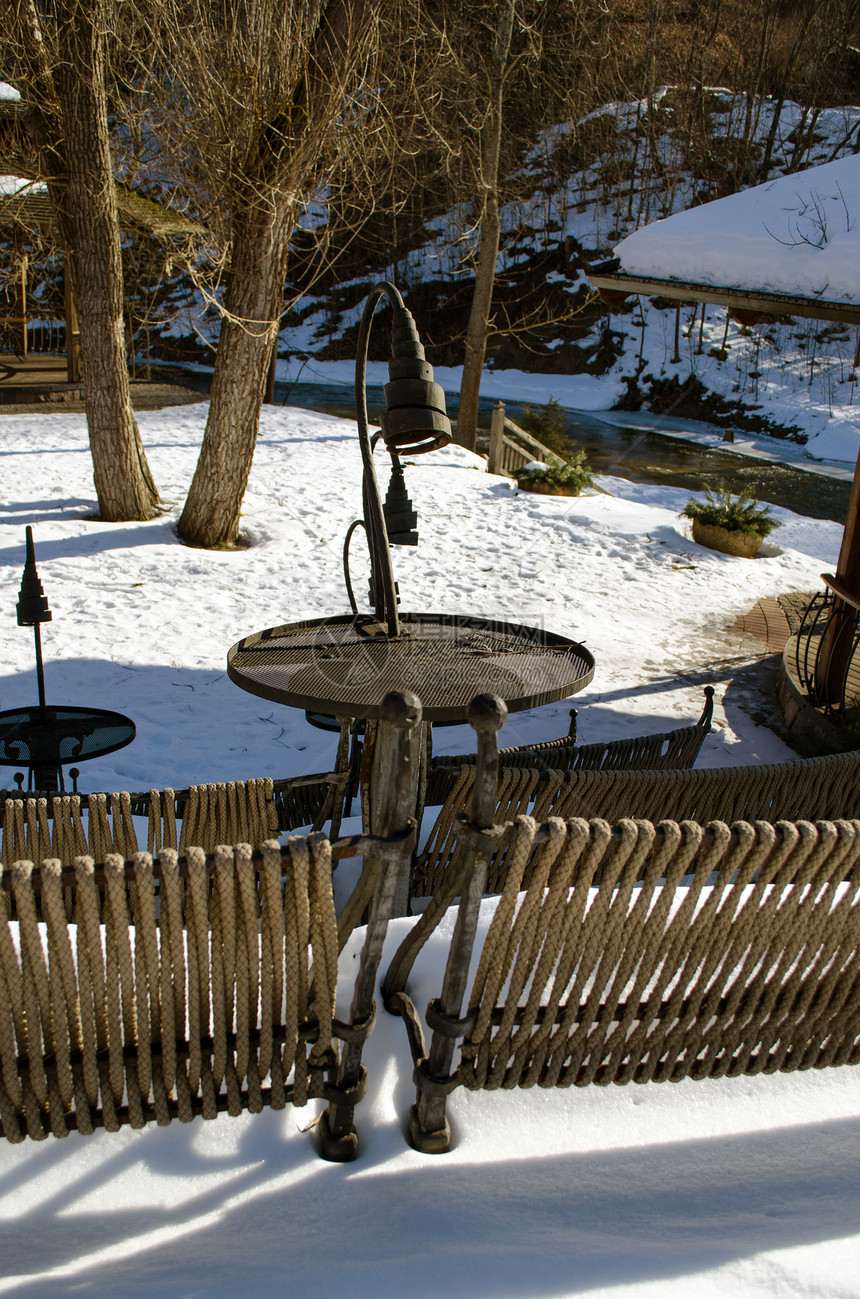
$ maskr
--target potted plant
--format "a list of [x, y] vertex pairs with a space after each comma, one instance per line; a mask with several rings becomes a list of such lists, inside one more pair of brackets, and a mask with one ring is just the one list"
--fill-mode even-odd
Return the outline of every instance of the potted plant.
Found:
[[589, 467], [585, 461], [585, 452], [581, 449], [574, 452], [565, 464], [554, 466], [533, 462], [514, 473], [518, 487], [524, 490], [541, 494], [559, 496], [578, 496], [584, 487], [594, 485]]
[[781, 526], [780, 521], [772, 517], [769, 506], [759, 504], [751, 489], [745, 488], [735, 495], [725, 483], [718, 483], [714, 489], [707, 488], [705, 501], [692, 498], [683, 509], [683, 516], [691, 519], [693, 541], [722, 553], [743, 557], [751, 557], [756, 554], [765, 538], [776, 528]]

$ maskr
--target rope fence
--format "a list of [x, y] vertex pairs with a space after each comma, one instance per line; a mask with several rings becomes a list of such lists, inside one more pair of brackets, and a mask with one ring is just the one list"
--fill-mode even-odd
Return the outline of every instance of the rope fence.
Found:
[[[473, 767], [464, 767], [414, 868], [413, 887], [431, 900], [395, 953], [382, 982], [385, 1007], [405, 1020], [418, 1091], [407, 1122], [410, 1142], [419, 1150], [440, 1153], [451, 1144], [446, 1099], [453, 1090], [604, 1085], [794, 1070], [860, 1062], [860, 753], [735, 769], [560, 772], [501, 767], [494, 735]], [[439, 991], [421, 1018], [406, 989], [413, 965], [455, 901], [459, 906]], [[477, 899], [498, 893], [481, 936]]]
[[527, 818], [519, 823], [514, 863], [485, 939], [468, 1006], [476, 1021], [463, 1040], [459, 1078], [469, 1089], [664, 1081], [820, 1067], [860, 1061], [860, 968], [860, 874], [852, 875], [860, 856], [860, 822], [709, 825], [623, 821], [614, 831], [605, 821], [552, 820], [531, 883], [521, 892], [523, 871], [537, 823]]
[[[451, 1091], [641, 1083], [828, 1067], [860, 1060], [860, 754], [728, 770], [563, 773], [500, 767], [496, 735], [505, 714], [502, 702], [484, 696], [473, 705], [478, 761], [463, 769], [414, 876], [430, 898], [396, 950], [382, 983], [385, 1006], [405, 1019], [418, 1094], [408, 1119], [410, 1140], [419, 1150], [444, 1151], [451, 1140], [445, 1104]], [[148, 795], [150, 852], [137, 851], [135, 795], [62, 796], [53, 800], [6, 797], [0, 872], [0, 1133], [11, 1141], [173, 1121], [325, 1102], [316, 1133], [327, 1159], [355, 1158], [354, 1112], [366, 1089], [362, 1050], [375, 1021], [374, 988], [387, 929], [416, 844], [410, 746], [422, 712], [413, 696], [396, 695], [376, 738], [385, 762], [386, 832], [331, 839], [319, 833], [292, 835], [284, 846], [268, 836], [279, 820], [272, 781], [192, 788], [178, 795], [170, 789]], [[459, 904], [438, 992], [422, 1021], [406, 989], [414, 964], [453, 903]], [[344, 857], [361, 857], [360, 875], [338, 916], [334, 902], [333, 868]], [[362, 924], [360, 946], [341, 967], [350, 1014], [337, 1016], [338, 960], [349, 938]], [[227, 848], [216, 837], [240, 826], [250, 837]], [[315, 777], [324, 803], [341, 785]]]
[[94, 1130], [204, 1116], [306, 1103], [310, 1096], [323, 1096], [336, 1059], [332, 1049], [338, 937], [331, 883], [331, 848], [324, 836], [294, 837], [283, 854], [277, 842], [266, 842], [256, 863], [249, 845], [218, 849], [210, 862], [201, 848], [190, 848], [181, 877], [176, 849], [162, 849], [155, 864], [149, 853], [138, 853], [129, 864], [113, 853], [104, 860], [102, 897], [91, 856], [75, 860], [74, 912], [68, 924], [62, 867], [57, 859], [44, 861], [38, 870], [28, 861], [17, 861], [4, 881], [14, 902], [17, 924], [0, 925], [0, 1117], [4, 1134], [10, 1141]]
[[[460, 1084], [471, 1090], [599, 1085], [766, 1073], [860, 1063], [860, 821], [663, 823], [552, 818], [543, 824], [522, 815], [506, 831], [511, 861], [501, 893], [482, 942], [462, 927], [451, 942], [442, 988], [426, 1013], [433, 1040], [428, 1049], [419, 1017], [404, 988], [412, 965], [449, 904], [475, 868], [472, 856], [484, 841], [486, 858], [498, 843], [499, 827], [483, 832], [464, 821], [460, 827], [465, 849], [461, 869], [402, 943], [384, 980], [386, 1006], [407, 1020], [419, 1097], [410, 1115], [410, 1139], [420, 1150], [443, 1151], [450, 1141], [444, 1098]], [[463, 979], [476, 952], [479, 963], [464, 1005], [445, 1005], [444, 989], [458, 973]], [[437, 1037], [451, 1044], [461, 1037], [459, 1063], [445, 1074], [429, 1065]]]

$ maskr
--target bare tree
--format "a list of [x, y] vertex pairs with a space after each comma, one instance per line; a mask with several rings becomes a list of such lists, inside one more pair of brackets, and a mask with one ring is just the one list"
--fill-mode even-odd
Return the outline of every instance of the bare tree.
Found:
[[582, 110], [592, 95], [596, 83], [592, 72], [604, 48], [608, 12], [602, 5], [566, 0], [505, 0], [501, 3], [471, 0], [455, 5], [427, 0], [428, 10], [443, 33], [450, 56], [448, 64], [448, 96], [457, 107], [450, 138], [459, 164], [460, 196], [468, 195], [472, 211], [472, 236], [466, 241], [475, 249], [473, 294], [466, 331], [456, 439], [465, 447], [475, 448], [481, 378], [492, 321], [495, 279], [502, 238], [502, 206], [527, 142], [533, 142], [535, 130]]
[[517, 6], [516, 0], [506, 0], [498, 9], [495, 29], [484, 67], [487, 98], [485, 119], [479, 131], [475, 162], [477, 223], [480, 229], [480, 244], [475, 273], [475, 283], [466, 334], [457, 424], [457, 441], [474, 451], [476, 445], [478, 408], [481, 378], [485, 357], [501, 229], [499, 205], [499, 168], [501, 151], [505, 84], [510, 67], [512, 39]]
[[123, 319], [123, 290], [119, 226], [109, 136], [107, 78], [114, 37], [111, 23], [115, 6], [107, 0], [57, 0], [39, 5], [36, 0], [11, 0], [1, 45], [11, 76], [22, 95], [25, 123], [34, 147], [39, 174], [45, 180], [56, 215], [80, 324], [83, 380], [95, 486], [101, 517], [107, 520], [144, 520], [154, 517], [161, 507], [130, 402]]
[[361, 90], [364, 61], [373, 44], [375, 17], [384, 0], [312, 0], [302, 4], [271, 0], [151, 0], [161, 93], [150, 95], [149, 117], [160, 141], [163, 167], [173, 167], [177, 183], [223, 243], [226, 285], [222, 296], [211, 295], [221, 318], [205, 434], [198, 463], [178, 525], [179, 534], [187, 543], [207, 547], [231, 547], [239, 536], [241, 507], [253, 458], [267, 373], [279, 331], [290, 242], [302, 205], [321, 177], [321, 168], [339, 144], [361, 128]]

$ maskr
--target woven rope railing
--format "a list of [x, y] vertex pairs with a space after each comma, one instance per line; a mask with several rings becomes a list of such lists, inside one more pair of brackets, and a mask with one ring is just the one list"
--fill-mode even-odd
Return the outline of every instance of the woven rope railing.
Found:
[[[127, 860], [111, 854], [100, 867], [85, 855], [64, 869], [58, 861], [18, 861], [0, 877], [0, 1134], [12, 1141], [151, 1122], [160, 1123], [293, 1104], [300, 1107], [316, 1096], [351, 1114], [364, 1092], [363, 1069], [345, 1086], [339, 1075], [341, 1042], [360, 1049], [373, 1024], [372, 1003], [354, 1005], [348, 1023], [334, 1017], [338, 954], [386, 877], [404, 868], [415, 839], [412, 833], [383, 840], [357, 836], [331, 843], [324, 835], [292, 836], [283, 848], [271, 840], [255, 853], [248, 844], [217, 848], [213, 855], [192, 846], [183, 858], [173, 848]], [[333, 857], [365, 855], [362, 877], [340, 919], [336, 918], [332, 885]], [[359, 959], [356, 980], [372, 986], [388, 913], [378, 907]]]
[[[445, 1149], [450, 1138], [443, 1100], [459, 1084], [473, 1090], [659, 1081], [817, 1068], [860, 1060], [860, 822], [664, 824], [551, 819], [543, 825], [522, 816], [506, 831], [513, 849], [511, 867], [482, 944], [465, 1011], [432, 1001], [426, 1017], [435, 1037], [462, 1038], [458, 1064], [444, 1074], [430, 1068], [421, 1025], [404, 988], [410, 967], [444, 905], [440, 897], [402, 945], [385, 980], [386, 1005], [408, 1018], [419, 1096], [410, 1116], [411, 1140], [421, 1149]], [[446, 982], [453, 962], [468, 969], [473, 940], [452, 941]], [[473, 851], [491, 833], [463, 827]]]
[[87, 853], [102, 862], [109, 852], [131, 857], [140, 847], [133, 817], [147, 817], [147, 851], [153, 853], [166, 846], [183, 850], [192, 843], [210, 852], [220, 843], [250, 842], [255, 847], [274, 834], [308, 824], [316, 829], [332, 817], [331, 836], [336, 837], [340, 827], [337, 802], [349, 773], [338, 771], [278, 780], [267, 778], [193, 786], [176, 791], [169, 788], [160, 791], [59, 795], [28, 795], [7, 791], [0, 791], [0, 860], [8, 867], [14, 860], [53, 857], [70, 864], [76, 856]]
[[[381, 985], [387, 1009], [404, 1017], [415, 1067], [417, 1099], [409, 1114], [410, 1142], [423, 1151], [444, 1151], [451, 1141], [445, 1101], [454, 1088], [541, 1087], [672, 1080], [817, 1067], [860, 1061], [860, 754], [724, 771], [545, 773], [499, 770], [495, 734], [505, 717], [502, 701], [484, 698], [477, 766], [461, 772], [457, 801], [471, 797], [471, 817], [461, 811], [444, 833], [446, 859], [435, 877], [430, 903], [399, 947]], [[459, 904], [439, 995], [427, 1007], [430, 1042], [406, 987], [413, 964], [454, 900]], [[478, 951], [472, 982], [481, 900], [489, 887], [500, 892]], [[606, 818], [580, 810], [599, 794], [611, 810]], [[536, 815], [507, 814], [532, 802]], [[734, 825], [716, 810], [728, 806]]]
[[218, 1112], [306, 1103], [310, 1096], [323, 1096], [336, 1059], [332, 1049], [338, 942], [331, 883], [331, 849], [327, 840], [294, 838], [283, 858], [279, 845], [269, 842], [255, 864], [249, 845], [219, 849], [209, 867], [203, 850], [190, 848], [182, 874], [176, 850], [162, 849], [155, 868], [149, 854], [137, 854], [131, 864], [112, 854], [97, 877], [92, 858], [80, 856], [74, 866], [74, 922], [67, 924], [65, 893], [72, 887], [59, 862], [47, 860], [37, 872], [30, 862], [18, 862], [3, 876], [14, 899], [17, 923], [0, 925], [0, 1119], [7, 1140], [128, 1125], [215, 1116]]
[[[612, 823], [626, 817], [650, 820], [736, 821], [823, 820], [860, 817], [860, 756], [860, 752], [750, 767], [718, 768], [671, 771], [623, 771], [542, 772], [532, 769], [500, 770], [495, 822], [508, 821], [528, 812], [540, 821], [553, 817], [600, 818]], [[476, 768], [466, 767], [439, 813], [413, 869], [413, 896], [432, 896], [451, 868], [456, 848], [456, 817], [467, 812], [475, 782]], [[502, 887], [511, 858], [510, 844], [504, 844], [493, 853], [488, 872], [487, 891], [496, 893]]]
[[[31, 860], [16, 860], [0, 869], [0, 1129], [9, 1141], [155, 1122], [281, 1107], [319, 1097], [329, 1103], [318, 1126], [322, 1151], [331, 1160], [353, 1159], [357, 1150], [353, 1116], [366, 1084], [361, 1051], [374, 1022], [373, 988], [395, 891], [414, 849], [415, 823], [408, 820], [409, 736], [421, 718], [412, 696], [391, 695], [380, 728], [389, 767], [392, 813], [381, 836], [356, 836], [331, 843], [324, 835], [292, 836], [285, 847], [270, 839], [256, 853], [248, 842], [209, 853], [197, 846], [124, 856], [108, 853], [100, 866], [83, 852], [68, 866], [50, 856], [36, 869]], [[348, 1019], [335, 1018], [338, 955], [369, 907], [370, 913], [357, 961], [350, 961], [353, 988]], [[344, 856], [364, 858], [360, 877], [340, 917], [336, 917], [332, 884], [333, 862]], [[252, 825], [260, 825], [259, 810], [271, 810], [271, 797], [253, 807], [228, 800], [218, 813], [231, 826], [243, 806]], [[82, 829], [60, 809], [53, 828], [65, 847], [77, 846]], [[38, 821], [22, 832], [38, 847], [46, 830]], [[120, 799], [114, 833], [128, 811], [128, 796]], [[190, 834], [204, 822], [185, 810]], [[90, 798], [90, 814], [98, 817], [103, 804]]]
[[[683, 769], [692, 767], [711, 728], [714, 702], [714, 687], [704, 688], [705, 702], [701, 716], [694, 725], [670, 731], [583, 745], [577, 743], [575, 732], [575, 710], [572, 710], [572, 735], [547, 742], [499, 750], [499, 767], [561, 771]], [[476, 754], [441, 756], [431, 759], [426, 799], [428, 806], [444, 803], [454, 789], [462, 766], [475, 765]]]

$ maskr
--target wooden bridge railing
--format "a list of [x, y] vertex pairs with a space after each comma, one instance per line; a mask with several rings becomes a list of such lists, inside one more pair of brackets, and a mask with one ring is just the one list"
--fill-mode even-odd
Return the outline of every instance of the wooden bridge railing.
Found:
[[[561, 468], [564, 464], [564, 460], [505, 415], [505, 405], [499, 401], [494, 408], [491, 423], [488, 464], [488, 472], [513, 477], [516, 470], [534, 461]], [[507, 436], [506, 429], [511, 435]]]

